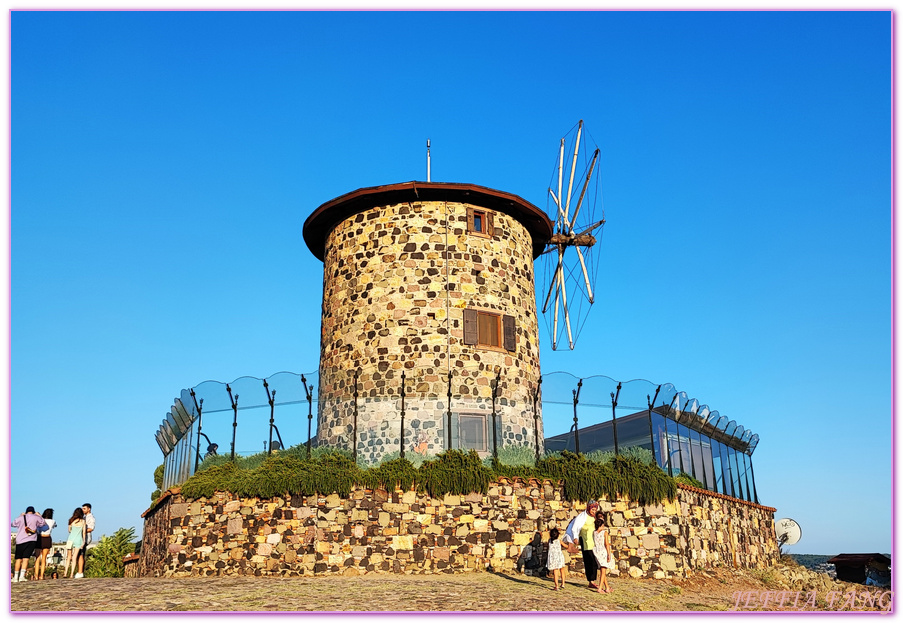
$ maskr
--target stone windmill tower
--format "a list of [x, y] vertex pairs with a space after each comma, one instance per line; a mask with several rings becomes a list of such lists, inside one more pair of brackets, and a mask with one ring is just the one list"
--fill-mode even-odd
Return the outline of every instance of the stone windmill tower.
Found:
[[533, 263], [553, 236], [553, 224], [543, 211], [516, 195], [472, 184], [409, 182], [356, 190], [320, 205], [305, 222], [302, 234], [311, 252], [324, 263], [317, 443], [355, 449], [359, 457], [371, 462], [399, 449], [433, 455], [450, 447], [490, 453], [494, 446], [523, 445], [535, 450], [542, 441], [541, 407], [536, 400], [540, 377], [538, 328]]

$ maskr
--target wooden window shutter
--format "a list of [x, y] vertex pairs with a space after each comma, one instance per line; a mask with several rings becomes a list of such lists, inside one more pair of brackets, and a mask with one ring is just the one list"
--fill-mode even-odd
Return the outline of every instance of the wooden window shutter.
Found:
[[486, 215], [486, 220], [485, 233], [489, 236], [494, 236], [494, 224], [493, 213], [487, 210]]
[[477, 310], [473, 309], [464, 309], [464, 344], [469, 345], [476, 345], [478, 342], [478, 329]]
[[467, 231], [470, 232], [474, 231], [474, 212], [473, 208], [467, 207]]
[[516, 334], [515, 317], [508, 315], [504, 315], [502, 319], [503, 325], [504, 348], [508, 351], [516, 351]]

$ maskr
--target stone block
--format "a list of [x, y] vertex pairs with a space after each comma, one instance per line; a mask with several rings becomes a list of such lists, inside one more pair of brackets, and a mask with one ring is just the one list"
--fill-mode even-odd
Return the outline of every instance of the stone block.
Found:
[[380, 512], [378, 516], [378, 522], [380, 526], [385, 527], [389, 525], [391, 521], [391, 515], [387, 512]]
[[658, 549], [660, 546], [660, 537], [656, 534], [646, 534], [642, 536], [642, 544], [645, 549], [649, 550], [654, 549]]
[[170, 507], [170, 517], [174, 518], [183, 517], [188, 514], [189, 505], [186, 503], [182, 503], [180, 504], [172, 504]]
[[262, 543], [257, 546], [257, 554], [261, 556], [268, 556], [272, 554], [272, 550], [273, 548], [272, 544], [268, 543]]
[[532, 535], [528, 533], [524, 533], [518, 532], [513, 535], [513, 544], [519, 546], [523, 546], [529, 543], [532, 539]]
[[676, 561], [673, 555], [669, 554], [662, 554], [659, 559], [659, 563], [664, 571], [672, 571], [672, 572], [677, 570], [677, 566]]
[[488, 531], [489, 521], [485, 519], [474, 519], [473, 524], [473, 530], [477, 532], [483, 532]]
[[444, 561], [448, 561], [450, 556], [450, 547], [434, 547], [432, 554], [434, 559]]
[[236, 517], [234, 518], [230, 518], [227, 523], [227, 534], [231, 535], [234, 534], [241, 534], [243, 527], [243, 519], [240, 517]]
[[362, 558], [367, 556], [367, 546], [354, 546], [352, 549], [352, 556], [356, 558]]
[[409, 536], [394, 536], [392, 540], [392, 547], [396, 550], [409, 550], [413, 549], [413, 537], [408, 535]]
[[631, 549], [636, 549], [639, 545], [640, 542], [638, 537], [634, 535], [627, 536], [626, 543], [627, 547]]
[[461, 496], [459, 495], [446, 494], [444, 497], [443, 502], [446, 506], [457, 506], [461, 504]]
[[266, 543], [273, 545], [280, 543], [282, 539], [282, 535], [278, 533], [270, 533], [266, 538]]

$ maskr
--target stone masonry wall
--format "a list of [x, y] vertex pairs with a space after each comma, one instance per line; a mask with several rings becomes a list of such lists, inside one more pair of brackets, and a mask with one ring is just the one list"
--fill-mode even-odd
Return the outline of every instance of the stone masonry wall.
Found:
[[[447, 495], [439, 500], [414, 492], [355, 489], [346, 500], [337, 495], [280, 497], [264, 500], [219, 493], [209, 499], [184, 499], [176, 492], [159, 502], [145, 517], [144, 543], [166, 543], [166, 555], [160, 559], [151, 548], [142, 548], [141, 574], [166, 576], [261, 575], [281, 576], [382, 573], [450, 573], [486, 570], [511, 572], [523, 547], [538, 530], [546, 543], [551, 526], [562, 530], [583, 507], [562, 501], [561, 488], [550, 482], [503, 482], [491, 485], [488, 494]], [[773, 522], [774, 509], [682, 486], [675, 501], [646, 507], [627, 500], [600, 501], [607, 514], [618, 568], [612, 574], [661, 579], [686, 575], [693, 570], [717, 566], [763, 568], [773, 565], [779, 557]], [[564, 553], [570, 572], [582, 575], [582, 558]]]
[[[493, 212], [493, 236], [487, 237], [467, 232], [467, 203], [427, 201], [381, 206], [348, 217], [330, 231], [325, 248], [317, 441], [322, 445], [352, 447], [355, 375], [358, 370], [358, 451], [365, 461], [378, 462], [385, 454], [399, 450], [401, 399], [401, 372], [405, 371], [405, 450], [434, 455], [448, 447], [449, 367], [452, 373], [452, 447], [459, 448], [458, 419], [461, 414], [487, 415], [487, 446], [491, 441], [492, 381], [501, 370], [497, 402], [499, 445], [535, 445], [533, 396], [540, 373], [537, 319], [535, 305], [531, 235], [517, 220], [502, 212]], [[515, 317], [517, 347], [513, 352], [463, 344], [463, 309], [474, 308]], [[544, 434], [539, 420], [539, 441]]]

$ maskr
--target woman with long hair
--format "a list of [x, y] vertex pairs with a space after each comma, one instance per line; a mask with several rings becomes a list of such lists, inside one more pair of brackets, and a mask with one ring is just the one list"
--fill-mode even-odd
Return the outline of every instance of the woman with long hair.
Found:
[[51, 532], [55, 525], [53, 518], [53, 509], [49, 508], [44, 510], [41, 515], [45, 521], [45, 526], [38, 528], [38, 545], [36, 549], [36, 562], [34, 572], [34, 580], [40, 580], [44, 579], [46, 568], [46, 561], [52, 547], [52, 539]]
[[84, 517], [84, 512], [81, 507], [77, 507], [74, 512], [68, 523], [69, 527], [69, 534], [66, 546], [67, 553], [66, 568], [64, 573], [64, 577], [74, 577], [76, 572], [76, 565], [79, 552], [85, 543], [86, 525]]

